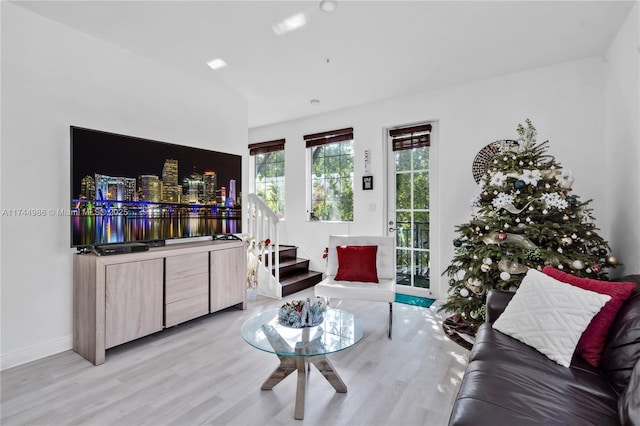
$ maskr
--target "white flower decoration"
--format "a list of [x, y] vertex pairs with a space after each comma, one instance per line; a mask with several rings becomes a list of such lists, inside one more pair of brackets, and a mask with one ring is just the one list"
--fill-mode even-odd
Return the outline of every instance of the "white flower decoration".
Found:
[[555, 178], [558, 182], [560, 187], [565, 189], [569, 189], [571, 188], [574, 181], [574, 179], [571, 171], [562, 169], [560, 174], [556, 175]]
[[505, 192], [500, 192], [492, 201], [492, 205], [497, 209], [498, 209], [506, 205], [513, 204], [514, 199], [512, 195], [504, 193]]
[[507, 176], [501, 172], [496, 172], [491, 179], [490, 184], [490, 185], [495, 186], [502, 186], [506, 180]]
[[535, 169], [531, 170], [524, 169], [522, 175], [518, 178], [528, 184], [532, 185], [533, 186], [537, 186], [538, 180], [539, 182], [542, 178], [540, 171], [540, 170]]
[[480, 198], [481, 198], [479, 194], [477, 194], [473, 196], [470, 201], [470, 207], [479, 207], [481, 206], [480, 202]]
[[541, 198], [545, 203], [547, 208], [556, 208], [559, 210], [565, 210], [568, 206], [568, 202], [562, 198], [561, 194], [555, 193], [546, 193], [541, 196]]

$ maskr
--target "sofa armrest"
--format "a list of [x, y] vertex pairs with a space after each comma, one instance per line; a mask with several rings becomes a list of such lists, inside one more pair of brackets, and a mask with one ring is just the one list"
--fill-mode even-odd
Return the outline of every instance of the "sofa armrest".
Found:
[[486, 322], [493, 323], [499, 316], [504, 310], [511, 299], [516, 292], [502, 291], [493, 289], [488, 292], [487, 296], [486, 305]]

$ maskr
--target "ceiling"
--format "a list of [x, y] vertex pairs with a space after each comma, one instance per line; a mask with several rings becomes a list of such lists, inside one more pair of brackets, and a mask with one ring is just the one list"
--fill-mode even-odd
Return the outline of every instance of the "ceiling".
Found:
[[[634, 1], [339, 1], [333, 14], [319, 10], [319, 1], [237, 1], [13, 1], [18, 5], [107, 42], [202, 79], [219, 82], [241, 93], [248, 101], [250, 127], [280, 122], [412, 93], [515, 72], [604, 53], [632, 8]], [[278, 36], [271, 27], [300, 12], [306, 16], [307, 26]], [[215, 72], [205, 62], [220, 57], [229, 65]], [[311, 99], [319, 99], [319, 105], [311, 105]]]

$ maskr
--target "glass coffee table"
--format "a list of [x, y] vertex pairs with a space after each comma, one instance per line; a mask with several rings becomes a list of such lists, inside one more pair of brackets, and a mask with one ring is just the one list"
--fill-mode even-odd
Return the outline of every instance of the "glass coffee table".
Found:
[[326, 355], [350, 348], [360, 341], [364, 335], [362, 323], [352, 314], [342, 310], [328, 308], [324, 314], [324, 321], [316, 327], [292, 328], [278, 324], [278, 315], [279, 309], [275, 309], [256, 314], [245, 322], [241, 328], [241, 333], [244, 340], [255, 348], [277, 355], [280, 360], [280, 364], [262, 385], [261, 389], [270, 390], [293, 372], [297, 371], [297, 387], [295, 409], [295, 419], [304, 419], [305, 390], [307, 375], [305, 366], [313, 364], [334, 388], [336, 392], [343, 393], [347, 392], [346, 386], [328, 359]]

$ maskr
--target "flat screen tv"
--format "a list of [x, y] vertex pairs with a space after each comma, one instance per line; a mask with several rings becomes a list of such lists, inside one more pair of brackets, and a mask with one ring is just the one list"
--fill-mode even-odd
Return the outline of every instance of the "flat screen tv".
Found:
[[241, 194], [242, 156], [71, 126], [71, 247], [83, 247], [116, 243], [142, 242], [241, 233]]

